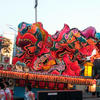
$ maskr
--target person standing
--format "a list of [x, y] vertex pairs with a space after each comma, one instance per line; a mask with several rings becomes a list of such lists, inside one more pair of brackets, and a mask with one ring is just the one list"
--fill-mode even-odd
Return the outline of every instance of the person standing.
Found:
[[25, 99], [23, 100], [35, 100], [35, 95], [31, 90], [31, 85], [29, 83], [27, 86], [26, 84], [25, 91]]
[[5, 94], [4, 87], [3, 83], [0, 83], [0, 100], [6, 100], [6, 95]]
[[4, 83], [5, 88], [5, 92], [7, 96], [7, 100], [13, 100], [13, 94], [10, 88], [9, 87], [9, 83], [7, 82]]

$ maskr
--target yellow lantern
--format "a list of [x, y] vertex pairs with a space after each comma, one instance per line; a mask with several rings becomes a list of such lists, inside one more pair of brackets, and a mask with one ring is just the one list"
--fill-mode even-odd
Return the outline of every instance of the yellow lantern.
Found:
[[85, 76], [92, 76], [92, 70], [93, 64], [91, 62], [87, 62], [83, 65], [85, 66], [84, 75]]
[[92, 84], [94, 85], [89, 85], [88, 91], [91, 92], [95, 92], [96, 90], [96, 84]]
[[73, 85], [72, 84], [68, 84], [68, 87], [66, 88], [71, 89], [73, 88]]

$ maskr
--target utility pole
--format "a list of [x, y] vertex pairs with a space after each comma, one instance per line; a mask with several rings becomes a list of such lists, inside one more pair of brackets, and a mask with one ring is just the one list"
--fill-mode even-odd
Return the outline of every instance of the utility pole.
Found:
[[12, 25], [7, 24], [8, 28], [14, 31], [15, 34], [12, 34], [11, 37], [13, 36], [12, 41], [12, 49], [14, 50], [11, 51], [10, 64], [12, 64], [12, 61], [14, 55], [15, 57], [17, 50], [16, 52], [17, 48], [16, 50], [17, 46], [16, 45], [16, 40], [17, 34], [16, 33], [18, 32], [14, 26]]
[[38, 0], [35, 0], [35, 8], [34, 6], [35, 10], [35, 23], [37, 23], [37, 10]]

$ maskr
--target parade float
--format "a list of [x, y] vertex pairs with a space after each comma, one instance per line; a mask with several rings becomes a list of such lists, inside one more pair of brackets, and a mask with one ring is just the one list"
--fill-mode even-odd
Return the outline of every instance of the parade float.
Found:
[[[100, 33], [97, 33], [94, 27], [89, 27], [85, 30], [81, 31], [76, 28], [69, 29], [71, 28], [66, 24], [64, 24], [64, 26], [62, 30], [57, 32], [53, 35], [48, 34], [48, 33], [43, 27], [42, 23], [38, 22], [36, 23], [30, 24], [23, 22], [18, 25], [18, 34], [16, 38], [16, 54], [13, 58], [12, 64], [7, 64], [10, 65], [10, 68], [1, 68], [0, 66], [0, 77], [2, 77], [15, 80], [16, 86], [20, 86], [24, 87], [26, 83], [32, 83], [32, 87], [35, 88], [52, 89], [56, 89], [63, 90], [70, 89], [75, 85], [83, 85], [90, 86], [90, 91], [95, 91], [96, 81], [96, 80], [91, 78], [92, 76], [92, 72], [93, 62], [95, 58], [100, 57]], [[92, 55], [93, 50], [96, 50], [96, 54]], [[88, 62], [87, 57], [91, 57], [90, 58]], [[4, 48], [1, 48], [1, 52], [3, 55], [2, 49]], [[82, 74], [82, 70], [84, 74], [83, 76]], [[5, 56], [9, 57], [8, 55]]]
[[0, 37], [0, 70], [6, 70], [4, 69], [9, 70], [11, 70], [12, 66], [12, 61], [11, 61], [13, 49], [13, 44], [11, 40], [5, 37], [1, 36]]

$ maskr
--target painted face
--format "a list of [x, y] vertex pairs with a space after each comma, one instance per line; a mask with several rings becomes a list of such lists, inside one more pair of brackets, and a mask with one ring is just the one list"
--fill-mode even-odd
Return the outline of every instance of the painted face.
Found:
[[21, 65], [16, 65], [16, 70], [19, 71], [23, 71], [23, 69]]

